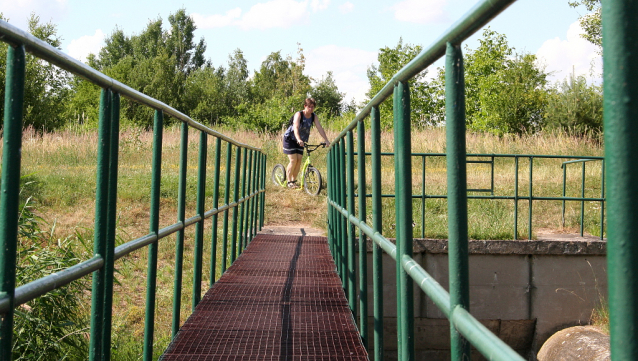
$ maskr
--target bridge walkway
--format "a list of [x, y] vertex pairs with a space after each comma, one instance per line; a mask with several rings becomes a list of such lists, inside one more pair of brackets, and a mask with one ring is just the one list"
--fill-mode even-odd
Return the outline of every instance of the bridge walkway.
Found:
[[367, 353], [363, 346], [350, 310], [325, 237], [302, 235], [277, 235], [259, 234], [233, 264], [206, 294], [181, 329], [162, 357], [161, 361], [193, 360], [368, 360]]

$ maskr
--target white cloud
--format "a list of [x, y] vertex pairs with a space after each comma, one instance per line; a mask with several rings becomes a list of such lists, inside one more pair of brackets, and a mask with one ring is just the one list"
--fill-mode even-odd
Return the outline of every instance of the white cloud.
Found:
[[227, 11], [225, 15], [219, 15], [217, 14], [209, 16], [206, 16], [196, 13], [191, 14], [198, 28], [203, 29], [223, 27], [231, 25], [236, 19], [240, 18], [242, 11], [240, 8], [235, 8]]
[[77, 39], [71, 40], [70, 44], [67, 47], [68, 54], [73, 57], [81, 61], [86, 61], [86, 57], [91, 53], [98, 55], [100, 50], [104, 45], [105, 34], [103, 33], [101, 29], [97, 29], [93, 36], [83, 36]]
[[346, 93], [346, 100], [354, 99], [359, 102], [365, 99], [365, 94], [369, 89], [369, 85], [366, 72], [368, 67], [377, 61], [377, 52], [333, 45], [328, 45], [311, 50], [306, 57], [306, 73], [317, 80], [326, 75], [327, 71], [333, 71], [333, 76], [340, 92]]
[[31, 13], [35, 13], [35, 15], [39, 16], [42, 23], [52, 22], [57, 24], [67, 13], [67, 0], [0, 0], [0, 10], [5, 18], [9, 18], [10, 23], [22, 29], [27, 30], [28, 19]]
[[303, 23], [309, 16], [308, 9], [308, 1], [299, 2], [292, 0], [274, 0], [264, 3], [259, 3], [253, 6], [236, 24], [246, 30], [255, 28], [261, 30], [272, 28], [287, 28], [297, 24]]
[[350, 2], [349, 1], [339, 6], [339, 10], [342, 14], [346, 14], [351, 12], [353, 11], [355, 6]]
[[[575, 22], [570, 25], [566, 35], [566, 40], [562, 40], [558, 37], [545, 41], [536, 53], [537, 58], [541, 65], [546, 65], [546, 71], [554, 73], [549, 78], [554, 81], [564, 79], [574, 72], [576, 76], [580, 75], [584, 75], [596, 82], [600, 81], [602, 70], [602, 60], [600, 55], [596, 53], [597, 47], [585, 40], [579, 35], [583, 32], [578, 22]], [[595, 75], [591, 76], [592, 64]]]
[[405, 22], [409, 22], [423, 24], [435, 22], [447, 21], [447, 15], [444, 9], [447, 2], [447, 0], [405, 0], [389, 8], [394, 11], [395, 19]]
[[312, 0], [311, 5], [313, 12], [316, 12], [321, 10], [325, 10], [328, 6], [330, 4], [330, 0]]

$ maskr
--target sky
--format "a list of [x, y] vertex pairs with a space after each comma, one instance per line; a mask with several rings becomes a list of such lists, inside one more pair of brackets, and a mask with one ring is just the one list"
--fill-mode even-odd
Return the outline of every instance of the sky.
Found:
[[[130, 1], [116, 0], [106, 1], [84, 0], [0, 0], [0, 13], [14, 25], [25, 30], [29, 15], [34, 12], [42, 21], [56, 24], [62, 50], [83, 62], [89, 53], [97, 53], [109, 35], [118, 28], [128, 35], [138, 34], [145, 29], [149, 21], [161, 18], [168, 29], [168, 16], [183, 7], [197, 24], [196, 41], [203, 37], [207, 45], [206, 57], [211, 60], [214, 67], [227, 65], [229, 55], [236, 49], [242, 50], [251, 71], [259, 69], [262, 61], [271, 53], [277, 51], [296, 58], [298, 49], [302, 49], [306, 62], [305, 72], [317, 82], [331, 70], [339, 90], [344, 93], [347, 101], [354, 98], [358, 102], [364, 100], [369, 85], [366, 73], [370, 66], [377, 63], [379, 49], [385, 47], [395, 48], [400, 38], [406, 44], [428, 47], [479, 1], [475, 0], [238, 0], [231, 1], [209, 0], [156, 1], [142, 0]], [[602, 62], [595, 47], [580, 37], [579, 16], [586, 14], [585, 8], [570, 8], [567, 0], [518, 0], [488, 25], [493, 30], [506, 35], [509, 43], [516, 51], [536, 54], [541, 65], [551, 72], [550, 81], [561, 81], [572, 73], [586, 76], [593, 82], [600, 82]], [[472, 49], [476, 48], [482, 30], [465, 42]], [[442, 59], [427, 70], [431, 76], [437, 72], [433, 67], [443, 65]]]

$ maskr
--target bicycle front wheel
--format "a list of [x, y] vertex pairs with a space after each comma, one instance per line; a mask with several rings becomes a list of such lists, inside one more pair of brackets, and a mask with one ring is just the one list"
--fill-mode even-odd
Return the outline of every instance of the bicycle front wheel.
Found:
[[322, 179], [319, 170], [313, 167], [308, 167], [304, 175], [304, 190], [309, 194], [313, 196], [317, 196], [320, 192], [322, 185]]
[[283, 187], [287, 184], [285, 183], [286, 179], [286, 171], [285, 167], [281, 164], [276, 164], [273, 169], [272, 172], [271, 176], [272, 182], [276, 185], [282, 186]]

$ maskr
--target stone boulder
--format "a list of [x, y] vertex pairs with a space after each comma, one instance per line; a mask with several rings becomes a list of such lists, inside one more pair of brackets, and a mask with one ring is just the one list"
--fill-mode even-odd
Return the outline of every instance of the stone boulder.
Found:
[[602, 332], [599, 328], [592, 326], [577, 326], [561, 330], [550, 337], [542, 346], [537, 356], [538, 361], [562, 361], [579, 360], [602, 361], [607, 361], [611, 360], [610, 353], [610, 337]]

